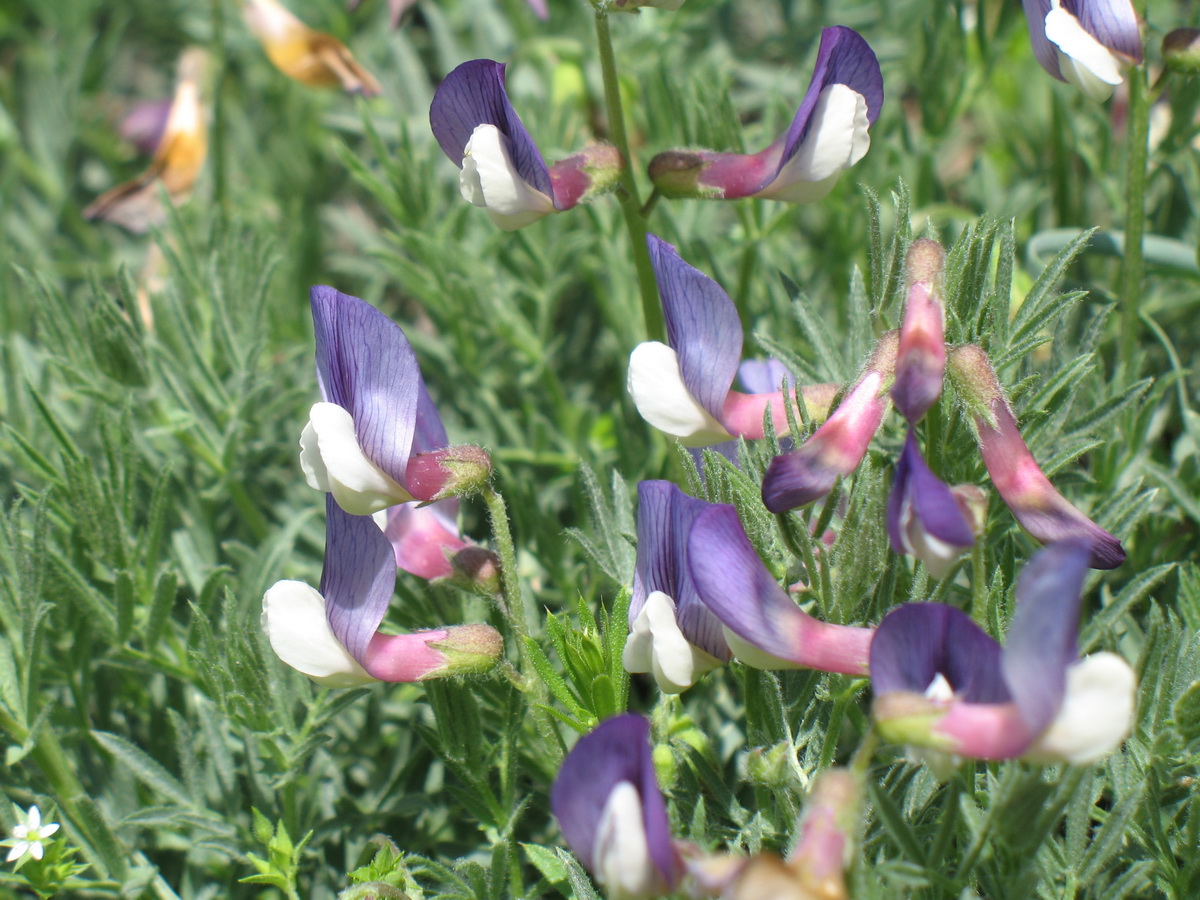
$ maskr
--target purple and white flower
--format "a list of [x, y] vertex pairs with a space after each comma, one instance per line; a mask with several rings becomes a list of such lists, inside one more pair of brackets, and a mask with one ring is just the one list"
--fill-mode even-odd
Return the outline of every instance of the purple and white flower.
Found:
[[[641, 416], [650, 424], [689, 447], [711, 446], [739, 437], [762, 438], [764, 415], [769, 409], [776, 432], [785, 433], [788, 427], [785, 405], [791, 398], [781, 392], [779, 379], [762, 393], [742, 393], [731, 389], [741, 361], [743, 334], [737, 311], [731, 299], [716, 282], [682, 260], [673, 246], [654, 235], [648, 235], [647, 241], [663, 307], [668, 343], [649, 341], [638, 345], [631, 353], [627, 387]], [[813, 417], [822, 420], [839, 386], [827, 383], [799, 389]], [[751, 369], [751, 378], [762, 374]]]
[[920, 454], [914, 432], [910, 429], [897, 466], [893, 488], [888, 502], [887, 519], [890, 541], [894, 552], [913, 555], [922, 561], [932, 576], [940, 579], [947, 575], [959, 557], [974, 545], [979, 517], [975, 507], [986, 502], [978, 488], [970, 484], [951, 488], [935, 476]]
[[623, 666], [632, 673], [652, 673], [663, 693], [680, 693], [695, 683], [704, 674], [728, 661], [731, 654], [722, 632], [721, 624], [701, 601], [691, 577], [687, 561], [688, 536], [695, 518], [712, 504], [688, 496], [670, 481], [643, 481], [638, 485], [637, 557], [629, 616], [630, 629], [623, 655]]
[[481, 483], [490, 473], [490, 459], [481, 448], [432, 446], [446, 437], [423, 382], [415, 356], [401, 328], [368, 303], [325, 286], [313, 287], [310, 298], [315, 329], [317, 373], [322, 400], [313, 406], [301, 439], [301, 466], [311, 487], [330, 492], [342, 508], [353, 515], [367, 515], [403, 502], [439, 500]]
[[858, 33], [844, 26], [824, 28], [810, 85], [786, 133], [764, 150], [750, 155], [699, 150], [675, 150], [660, 154], [650, 162], [649, 175], [663, 196], [726, 199], [758, 197], [803, 203], [818, 201], [832, 190], [842, 171], [860, 161], [870, 146], [869, 126], [877, 119], [883, 102], [882, 75], [874, 52]]
[[434, 136], [445, 153], [461, 170], [460, 189], [464, 199], [487, 210], [493, 221], [503, 230], [517, 230], [551, 213], [570, 209], [585, 199], [614, 188], [624, 167], [623, 157], [612, 145], [596, 144], [549, 167], [509, 101], [505, 86], [505, 64], [480, 58], [462, 64], [448, 74], [436, 91], [430, 110], [430, 121]]
[[581, 738], [565, 759], [551, 791], [550, 802], [567, 844], [612, 900], [657, 897], [676, 889], [682, 874], [682, 864], [671, 834], [665, 801], [656, 780], [649, 741], [649, 722], [639, 715], [627, 714], [603, 721], [593, 732]]
[[734, 656], [747, 665], [763, 669], [788, 669], [809, 668], [829, 672], [866, 675], [872, 629], [821, 622], [802, 610], [766, 568], [752, 546], [733, 505], [710, 505], [696, 516], [688, 537], [687, 562], [698, 596], [724, 627], [724, 637]]
[[332, 687], [350, 687], [379, 681], [410, 682], [487, 670], [495, 663], [504, 647], [500, 635], [488, 625], [453, 626], [403, 635], [385, 635], [378, 630], [390, 603], [395, 586], [396, 568], [393, 547], [370, 517], [349, 515], [331, 497], [327, 497], [327, 527], [325, 559], [319, 590], [299, 581], [279, 581], [264, 594], [261, 622], [273, 649], [283, 662], [321, 684]]
[[1023, 570], [1016, 588], [1017, 604], [1004, 648], [957, 608], [935, 603], [906, 604], [890, 612], [877, 627], [870, 653], [870, 671], [875, 698], [872, 714], [881, 733], [890, 740], [955, 756], [982, 759], [1030, 758], [1034, 760], [1089, 763], [1109, 753], [1128, 736], [1133, 723], [1136, 681], [1132, 668], [1111, 652], [1078, 657], [1076, 635], [1083, 582], [1091, 552], [1085, 541], [1073, 540], [1056, 543], [1040, 551]]
[[1073, 84], [1091, 99], [1099, 102], [1108, 98], [1124, 78], [1124, 71], [1130, 64], [1140, 64], [1143, 59], [1143, 47], [1136, 13], [1130, 0], [1023, 0], [1034, 52], [1042, 67], [1055, 78]]

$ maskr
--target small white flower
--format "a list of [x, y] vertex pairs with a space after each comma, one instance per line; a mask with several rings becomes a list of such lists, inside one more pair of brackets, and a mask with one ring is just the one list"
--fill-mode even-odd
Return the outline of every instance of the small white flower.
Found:
[[6, 861], [12, 862], [28, 854], [35, 860], [42, 860], [44, 853], [43, 843], [60, 829], [57, 823], [41, 824], [41, 815], [37, 805], [32, 805], [26, 814], [24, 822], [15, 825], [12, 830], [12, 838], [5, 842], [11, 845]]

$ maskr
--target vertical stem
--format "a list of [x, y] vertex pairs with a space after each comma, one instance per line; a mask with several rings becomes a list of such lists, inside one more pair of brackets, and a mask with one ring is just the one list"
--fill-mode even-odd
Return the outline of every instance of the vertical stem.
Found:
[[225, 42], [224, 25], [224, 0], [211, 0], [211, 14], [213, 35], [210, 52], [216, 73], [211, 83], [213, 118], [212, 138], [213, 176], [213, 189], [214, 205], [222, 214], [225, 210], [227, 196], [226, 187], [225, 144], [226, 140], [223, 93], [226, 67], [224, 53]]
[[488, 511], [500, 561], [501, 597], [502, 612], [518, 639], [522, 661], [525, 656], [523, 643], [529, 632], [524, 601], [517, 572], [516, 553], [510, 529], [505, 501], [499, 493], [489, 485], [482, 492]]
[[1129, 74], [1129, 106], [1126, 142], [1125, 222], [1124, 255], [1120, 274], [1119, 289], [1122, 300], [1122, 320], [1120, 360], [1128, 378], [1132, 376], [1133, 359], [1139, 327], [1139, 310], [1144, 267], [1143, 254], [1143, 239], [1145, 224], [1145, 194], [1147, 177], [1149, 110], [1145, 68], [1134, 67]]
[[978, 535], [971, 553], [972, 570], [971, 581], [971, 592], [972, 600], [971, 617], [982, 627], [986, 627], [987, 621], [987, 600], [989, 591], [986, 582], [986, 550], [983, 535]]
[[604, 87], [609, 136], [613, 144], [625, 159], [626, 164], [621, 175], [620, 204], [631, 244], [639, 284], [646, 335], [649, 340], [665, 340], [666, 334], [656, 281], [646, 242], [647, 229], [641, 209], [627, 134], [614, 53], [612, 44], [607, 11], [597, 9], [595, 17], [597, 40]]

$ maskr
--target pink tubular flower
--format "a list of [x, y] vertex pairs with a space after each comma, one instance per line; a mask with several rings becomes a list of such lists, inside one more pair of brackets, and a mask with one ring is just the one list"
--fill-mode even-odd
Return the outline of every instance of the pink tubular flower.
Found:
[[1021, 436], [1017, 423], [989, 360], [983, 350], [975, 345], [966, 345], [953, 350], [949, 363], [957, 388], [970, 409], [984, 462], [997, 491], [1023, 528], [1039, 542], [1048, 543], [1074, 537], [1083, 538], [1091, 548], [1091, 567], [1101, 569], [1115, 568], [1125, 560], [1125, 554], [1120, 541], [1083, 514], [1056, 490], [1042, 471]]
[[769, 511], [777, 513], [803, 506], [827, 494], [838, 477], [847, 475], [858, 466], [890, 405], [887, 389], [892, 378], [896, 357], [898, 341], [897, 332], [888, 332], [880, 339], [856, 381], [851, 385], [838, 407], [820, 427], [799, 447], [773, 459], [764, 478], [762, 489], [763, 501]]
[[933, 240], [922, 239], [912, 243], [906, 258], [907, 279], [909, 290], [899, 341], [891, 396], [896, 407], [913, 425], [920, 420], [941, 394], [946, 361], [944, 322], [945, 315], [940, 296], [940, 282], [945, 256], [942, 247]]

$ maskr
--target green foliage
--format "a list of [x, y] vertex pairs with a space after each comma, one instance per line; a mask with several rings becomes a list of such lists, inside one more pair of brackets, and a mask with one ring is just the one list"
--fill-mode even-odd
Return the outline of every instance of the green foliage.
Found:
[[[708, 851], [787, 850], [814, 777], [849, 760], [870, 729], [870, 685], [862, 678], [726, 666], [676, 698], [622, 667], [635, 555], [637, 481], [670, 477], [695, 496], [736, 506], [757, 553], [807, 610], [829, 621], [872, 625], [899, 602], [937, 600], [983, 611], [981, 625], [999, 638], [1011, 617], [1014, 579], [1035, 545], [993, 501], [977, 555], [941, 580], [889, 549], [883, 518], [904, 424], [891, 416], [860, 468], [812, 508], [772, 517], [760, 504], [761, 477], [773, 455], [815, 428], [804, 405], [788, 409], [789, 434], [738, 445], [735, 456], [678, 452], [639, 420], [625, 389], [627, 354], [641, 337], [637, 279], [614, 197], [506, 234], [461, 199], [455, 170], [428, 133], [428, 101], [444, 73], [473, 56], [505, 60], [513, 103], [550, 163], [608, 135], [588, 5], [554, 4], [543, 24], [518, 0], [457, 0], [417, 4], [400, 30], [387, 28], [387, 3], [288, 2], [305, 21], [339, 35], [383, 84], [383, 97], [357, 100], [290, 83], [270, 65], [229, 4], [58, 2], [0, 8], [0, 648], [0, 715], [7, 798], [23, 807], [53, 800], [61, 827], [41, 860], [0, 867], [0, 892], [51, 897], [597, 898], [591, 879], [562, 844], [548, 807], [548, 789], [575, 736], [627, 707], [649, 714], [674, 833]], [[850, 882], [855, 897], [1192, 897], [1200, 893], [1200, 564], [1200, 414], [1197, 409], [1195, 120], [1200, 84], [1174, 79], [1161, 103], [1147, 186], [1148, 262], [1134, 364], [1118, 364], [1122, 105], [1094, 105], [1040, 71], [1015, 4], [856, 1], [836, 4], [690, 2], [681, 9], [611, 17], [638, 181], [651, 154], [676, 146], [758, 151], [784, 131], [802, 95], [821, 27], [841, 22], [860, 29], [879, 53], [888, 95], [867, 156], [820, 204], [657, 202], [648, 224], [734, 297], [747, 336], [744, 356], [775, 355], [804, 381], [850, 381], [880, 335], [901, 322], [905, 251], [916, 236], [937, 236], [949, 249], [944, 283], [949, 341], [980, 343], [991, 354], [1033, 454], [1063, 495], [1125, 541], [1127, 564], [1089, 581], [1080, 651], [1113, 650], [1136, 664], [1140, 680], [1137, 728], [1122, 750], [1097, 766], [1036, 768], [1024, 763], [962, 763], [944, 783], [892, 746], [877, 751]], [[278, 662], [258, 627], [261, 595], [277, 579], [320, 580], [322, 504], [296, 467], [295, 443], [316, 394], [306, 290], [316, 282], [364, 297], [404, 325], [453, 441], [487, 445], [512, 518], [525, 635], [508, 634], [507, 663], [479, 679], [337, 691], [316, 687]], [[114, 130], [130, 102], [166, 96], [179, 49], [204, 44], [216, 60], [209, 165], [193, 196], [148, 236], [82, 220], [86, 203], [145, 164]], [[387, 630], [507, 620], [485, 597], [401, 575]], [[919, 426], [928, 461], [947, 482], [988, 483], [964, 410], [950, 391]], [[1183, 4], [1152, 0], [1144, 11], [1148, 38], [1182, 22]], [[466, 500], [463, 533], [488, 543], [485, 508]]]

